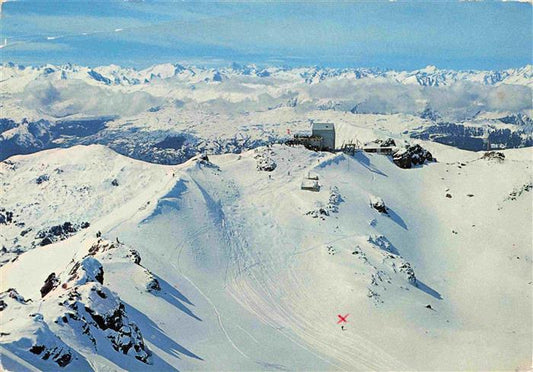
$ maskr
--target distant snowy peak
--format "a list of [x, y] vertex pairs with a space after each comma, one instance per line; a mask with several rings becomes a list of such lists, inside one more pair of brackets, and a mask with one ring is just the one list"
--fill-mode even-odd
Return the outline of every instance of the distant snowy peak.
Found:
[[440, 86], [449, 85], [456, 82], [462, 81], [478, 83], [486, 85], [497, 85], [501, 83], [531, 86], [533, 78], [533, 65], [528, 65], [521, 68], [512, 69], [497, 71], [477, 71], [473, 70], [465, 71], [443, 70], [438, 69], [434, 66], [428, 66], [423, 69], [410, 72], [402, 72], [398, 73], [394, 72], [392, 74], [397, 76], [397, 80], [406, 84], [416, 84], [424, 86]]
[[0, 66], [0, 73], [4, 79], [32, 76], [36, 79], [40, 76], [54, 79], [77, 79], [88, 80], [98, 84], [111, 85], [135, 85], [148, 83], [157, 80], [177, 79], [181, 81], [192, 83], [207, 82], [220, 82], [227, 79], [243, 77], [268, 78], [273, 78], [309, 84], [314, 84], [333, 79], [357, 80], [366, 78], [371, 79], [380, 78], [390, 82], [395, 82], [403, 84], [413, 84], [423, 86], [444, 86], [459, 82], [469, 82], [487, 85], [511, 84], [529, 86], [533, 86], [533, 65], [527, 65], [523, 67], [497, 71], [480, 71], [472, 70], [460, 71], [439, 69], [435, 66], [428, 66], [422, 69], [411, 71], [399, 71], [368, 68], [352, 68], [340, 69], [313, 67], [288, 68], [276, 67], [260, 68], [254, 65], [242, 65], [234, 63], [230, 67], [214, 68], [204, 68], [170, 63], [155, 65], [145, 69], [139, 70], [112, 65], [92, 68], [68, 64], [59, 66], [49, 65], [34, 67], [26, 67], [10, 63]]

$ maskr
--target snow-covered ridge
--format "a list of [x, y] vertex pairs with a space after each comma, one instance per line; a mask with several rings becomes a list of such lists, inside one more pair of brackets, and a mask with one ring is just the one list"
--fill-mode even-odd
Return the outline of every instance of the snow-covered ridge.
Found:
[[267, 80], [272, 79], [289, 80], [311, 84], [333, 79], [346, 79], [350, 80], [369, 79], [380, 79], [385, 81], [426, 86], [445, 86], [461, 81], [466, 81], [488, 85], [511, 84], [532, 86], [533, 66], [529, 65], [522, 67], [496, 71], [486, 71], [468, 70], [460, 71], [440, 69], [434, 66], [428, 66], [422, 69], [410, 71], [399, 71], [370, 68], [345, 68], [341, 69], [314, 67], [300, 67], [296, 68], [270, 67], [261, 68], [254, 65], [243, 65], [233, 64], [229, 67], [213, 68], [204, 68], [171, 63], [156, 65], [145, 69], [139, 70], [112, 65], [107, 66], [89, 67], [70, 64], [63, 65], [25, 66], [5, 62], [0, 68], [0, 72], [4, 78], [45, 76], [63, 79], [80, 79], [85, 80], [88, 76], [92, 81], [105, 85], [133, 85], [146, 84], [157, 80], [176, 79], [193, 83], [204, 82], [219, 82], [240, 76], [262, 78]]
[[[94, 221], [107, 216], [112, 217], [119, 206], [136, 202], [143, 194], [168, 181], [170, 170], [160, 166], [154, 166], [120, 156], [104, 146], [93, 146], [77, 146], [62, 150], [57, 149], [40, 152], [28, 157], [15, 156], [0, 164], [0, 178], [2, 182], [0, 196], [0, 224], [2, 231], [0, 243], [2, 247], [2, 263], [14, 258], [19, 253], [37, 246], [44, 246], [67, 239], [78, 232], [85, 233], [93, 225]], [[20, 187], [26, 190], [17, 201], [8, 195], [14, 195]], [[72, 177], [77, 173], [95, 175], [92, 177]], [[66, 215], [67, 210], [71, 212]]]

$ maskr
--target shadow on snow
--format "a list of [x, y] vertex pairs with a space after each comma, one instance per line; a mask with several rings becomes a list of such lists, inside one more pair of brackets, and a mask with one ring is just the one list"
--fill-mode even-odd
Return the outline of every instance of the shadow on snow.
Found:
[[387, 175], [375, 167], [370, 163], [370, 159], [362, 152], [356, 152], [352, 157], [364, 167], [369, 170], [369, 171], [385, 177], [389, 177]]
[[417, 281], [415, 285], [414, 286], [420, 290], [439, 300], [441, 300], [443, 299], [439, 292], [438, 292], [424, 283], [417, 279]]
[[[165, 334], [163, 330], [158, 325], [145, 315], [129, 304], [125, 303], [128, 315], [136, 322], [142, 333], [144, 339], [154, 345], [159, 349], [181, 360], [183, 355], [192, 358], [203, 361], [203, 359], [183, 346], [179, 344]], [[152, 351], [152, 357], [154, 360], [154, 364], [159, 363], [163, 363], [161, 370], [175, 369], [177, 368], [170, 365], [158, 356]]]
[[184, 303], [193, 306], [195, 305], [177, 289], [160, 277], [154, 274], [153, 274], [159, 282], [161, 288], [161, 292], [152, 292], [153, 295], [162, 299], [186, 314], [199, 321], [203, 320], [193, 313]]
[[387, 207], [387, 213], [390, 218], [397, 224], [401, 227], [406, 230], [408, 230], [408, 228], [405, 222], [394, 210], [389, 207]]
[[[381, 249], [401, 257], [399, 250], [385, 237], [381, 237], [381, 239], [377, 240], [371, 240], [370, 242], [376, 245]], [[440, 293], [435, 290], [424, 283], [417, 278], [415, 284], [411, 284], [412, 286], [439, 300], [443, 299]]]

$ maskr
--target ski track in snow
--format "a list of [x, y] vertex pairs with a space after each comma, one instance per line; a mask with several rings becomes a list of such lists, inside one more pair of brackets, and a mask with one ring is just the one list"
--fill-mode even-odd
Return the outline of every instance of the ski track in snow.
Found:
[[[181, 256], [185, 247], [190, 246], [197, 240], [199, 236], [203, 234], [209, 230], [209, 227], [206, 223], [205, 225], [194, 231], [188, 238], [176, 245], [174, 252], [177, 252], [177, 266], [173, 262], [176, 257], [172, 256], [166, 263], [171, 265], [186, 281], [190, 283], [209, 304], [212, 308], [216, 316], [218, 324], [226, 339], [238, 353], [248, 359], [252, 359], [239, 348], [229, 335], [223, 323], [222, 316], [214, 303], [209, 296], [207, 296], [195, 282], [183, 272], [180, 265], [181, 261]], [[158, 259], [161, 264], [163, 262]]]
[[[232, 260], [228, 260], [225, 272], [225, 276], [223, 288], [228, 288], [228, 281], [234, 282], [246, 269], [250, 269], [252, 266], [246, 267], [245, 251], [237, 242], [241, 242], [240, 238], [241, 234], [232, 227], [232, 223], [223, 217], [220, 222], [220, 227], [226, 243], [230, 247]], [[210, 297], [206, 295], [194, 281], [184, 273], [181, 267], [181, 257], [186, 246], [191, 246], [198, 238], [201, 235], [208, 231], [210, 227], [206, 225], [196, 230], [186, 239], [176, 246], [175, 252], [177, 252], [177, 266], [173, 263], [174, 259], [170, 259], [168, 262], [180, 275], [190, 283], [211, 306], [216, 315], [218, 324], [225, 337], [234, 349], [246, 358], [252, 360], [248, 355], [239, 348], [233, 340], [224, 326], [222, 316]], [[292, 343], [314, 355], [323, 361], [341, 370], [343, 369], [337, 364], [316, 354], [316, 352], [305, 346], [294, 337], [283, 330], [286, 327], [273, 325], [265, 319], [260, 317], [260, 319], [268, 324]], [[229, 291], [230, 294], [237, 302], [242, 304], [241, 299], [235, 297], [233, 291]], [[270, 293], [267, 295], [274, 301]], [[235, 272], [232, 277], [229, 272]], [[255, 263], [254, 266], [261, 263]], [[199, 186], [197, 182], [193, 182]], [[260, 315], [254, 312], [256, 315]]]
[[187, 276], [177, 267], [171, 263], [169, 264], [176, 269], [180, 275], [190, 283], [207, 302], [209, 303], [216, 315], [219, 326], [228, 341], [234, 349], [247, 359], [252, 359], [240, 349], [231, 338], [228, 333], [224, 326], [221, 315], [217, 308], [211, 299], [196, 285], [194, 281]]
[[[300, 316], [295, 316], [299, 312], [289, 310], [284, 308], [272, 290], [267, 278], [276, 278], [276, 273], [269, 270], [272, 266], [267, 263], [275, 258], [262, 258], [250, 255], [244, 247], [242, 238], [244, 231], [239, 231], [232, 221], [224, 219], [223, 230], [227, 243], [231, 247], [235, 260], [230, 261], [234, 269], [229, 271], [234, 273], [230, 279], [232, 285], [229, 289], [232, 296], [242, 304], [247, 303], [246, 307], [258, 316], [263, 321], [269, 324], [294, 343], [312, 353], [311, 349], [295, 341], [293, 337], [288, 336], [288, 332], [293, 331], [308, 343], [314, 346], [314, 350], [319, 350], [326, 355], [335, 355], [336, 359], [344, 363], [344, 367], [338, 364], [319, 356], [324, 361], [339, 369], [349, 370], [356, 365], [361, 365], [367, 368], [378, 369], [404, 366], [388, 356], [386, 352], [359, 337], [357, 349], [377, 355], [384, 360], [389, 360], [382, 366], [373, 359], [357, 356], [358, 352], [349, 351], [339, 352], [339, 345], [334, 346], [322, 340], [324, 333]], [[288, 262], [285, 267], [296, 285], [291, 289], [298, 293], [305, 293], [305, 286], [298, 285], [297, 276]], [[331, 240], [333, 241], [342, 240], [357, 235], [355, 234]], [[241, 275], [247, 269], [249, 280]], [[263, 312], [252, 311], [253, 307], [260, 308]], [[244, 286], [244, 282], [251, 280], [250, 285]], [[265, 317], [265, 309], [269, 309], [269, 315]], [[272, 209], [276, 209], [279, 205], [273, 204]], [[274, 314], [277, 314], [277, 320], [275, 320]], [[350, 358], [344, 355], [354, 355]], [[315, 248], [325, 243], [320, 243]], [[233, 219], [238, 218], [234, 214]], [[269, 304], [275, 304], [274, 308]], [[265, 302], [266, 297], [269, 301]]]

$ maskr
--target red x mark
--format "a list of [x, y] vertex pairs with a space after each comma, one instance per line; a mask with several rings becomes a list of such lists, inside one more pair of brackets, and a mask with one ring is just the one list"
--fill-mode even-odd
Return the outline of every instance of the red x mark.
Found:
[[337, 324], [346, 323], [347, 323], [347, 317], [351, 314], [345, 314], [347, 315], [343, 316], [339, 314], [340, 315], [337, 315], [339, 319], [339, 322], [338, 320]]

